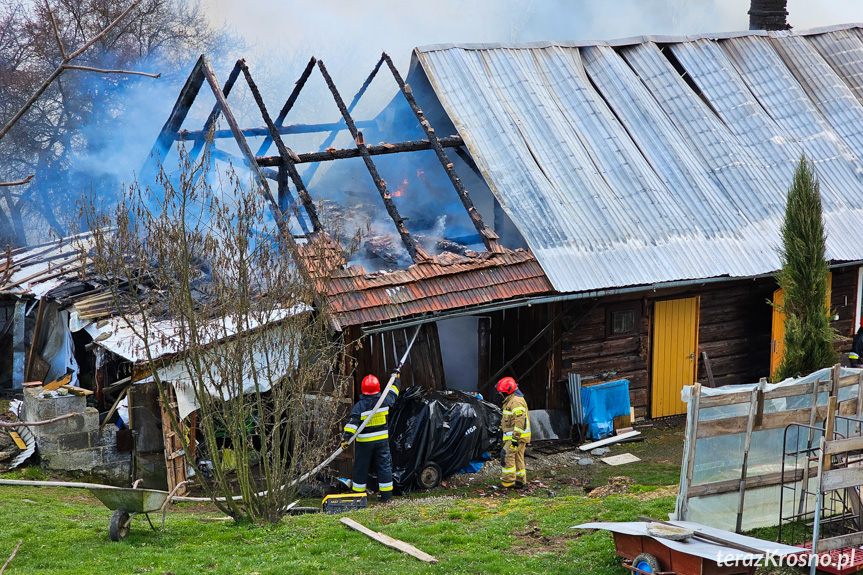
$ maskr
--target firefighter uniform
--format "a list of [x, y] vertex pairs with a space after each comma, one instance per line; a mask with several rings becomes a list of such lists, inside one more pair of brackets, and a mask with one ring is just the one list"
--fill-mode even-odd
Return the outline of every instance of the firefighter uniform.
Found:
[[520, 390], [516, 389], [505, 398], [503, 404], [503, 416], [501, 426], [503, 433], [502, 469], [501, 484], [505, 487], [521, 487], [527, 482], [524, 458], [525, 447], [530, 443], [531, 432], [527, 405], [523, 395]]
[[856, 368], [863, 367], [863, 341], [863, 324], [853, 338], [852, 349], [849, 355], [850, 366]]
[[352, 482], [352, 490], [357, 493], [365, 493], [370, 467], [373, 461], [377, 472], [378, 487], [382, 501], [389, 500], [393, 491], [392, 470], [392, 462], [388, 437], [388, 423], [389, 409], [395, 402], [399, 393], [396, 380], [377, 412], [372, 416], [372, 411], [380, 397], [380, 393], [370, 394], [361, 394], [359, 400], [352, 409], [343, 433], [343, 441], [347, 441], [367, 418], [371, 417], [369, 423], [356, 438]]

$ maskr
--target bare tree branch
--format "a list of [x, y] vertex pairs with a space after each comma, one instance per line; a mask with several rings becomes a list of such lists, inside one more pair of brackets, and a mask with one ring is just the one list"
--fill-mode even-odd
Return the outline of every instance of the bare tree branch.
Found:
[[52, 26], [53, 32], [59, 48], [62, 57], [64, 61], [68, 61], [69, 59], [64, 46], [62, 42], [57, 24], [52, 10], [51, 10], [47, 0], [46, 0], [45, 4]]
[[19, 541], [9, 558], [0, 570], [0, 575], [3, 573], [16, 555], [24, 540], [19, 540]]
[[[76, 51], [64, 58], [60, 66], [52, 73], [8, 123], [0, 131], [0, 141], [5, 136], [14, 125], [32, 106], [51, 84], [66, 68], [69, 62], [80, 55], [90, 47], [101, 39], [112, 29], [132, 10], [143, 0], [136, 0], [112, 22], [98, 34], [88, 41]], [[51, 12], [50, 7], [48, 7], [49, 14]], [[53, 13], [52, 16], [51, 14], [53, 24]]]
[[10, 182], [0, 182], [0, 187], [6, 187], [23, 185], [28, 183], [34, 178], [35, 174], [31, 174], [22, 180]]
[[73, 65], [63, 65], [63, 69], [68, 69], [88, 71], [106, 74], [121, 74], [138, 75], [153, 78], [157, 78], [161, 77], [161, 73], [154, 74], [136, 71], [122, 70], [109, 70], [90, 67]]

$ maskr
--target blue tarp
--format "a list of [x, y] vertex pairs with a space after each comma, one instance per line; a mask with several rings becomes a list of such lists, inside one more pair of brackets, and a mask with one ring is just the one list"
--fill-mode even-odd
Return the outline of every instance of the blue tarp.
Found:
[[622, 379], [582, 388], [581, 392], [583, 408], [583, 423], [588, 425], [588, 436], [593, 439], [600, 439], [609, 435], [613, 432], [613, 418], [630, 414], [629, 380]]

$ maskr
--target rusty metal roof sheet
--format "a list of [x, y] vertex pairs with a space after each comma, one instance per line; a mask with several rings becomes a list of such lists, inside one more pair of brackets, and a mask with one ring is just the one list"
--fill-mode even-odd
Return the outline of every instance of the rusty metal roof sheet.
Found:
[[801, 32], [754, 32], [684, 38], [637, 38], [605, 43], [544, 43], [519, 46], [487, 45], [436, 45], [415, 50], [413, 73], [425, 75], [500, 204], [514, 222], [559, 293], [728, 276], [745, 277], [771, 273], [781, 267], [777, 249], [787, 190], [801, 153], [813, 159], [821, 185], [827, 234], [827, 258], [838, 261], [863, 260], [863, 72], [863, 29], [856, 25]]

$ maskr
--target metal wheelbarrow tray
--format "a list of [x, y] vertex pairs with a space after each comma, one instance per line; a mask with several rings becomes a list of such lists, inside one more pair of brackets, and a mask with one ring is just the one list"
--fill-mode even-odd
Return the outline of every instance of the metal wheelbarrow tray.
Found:
[[170, 493], [166, 491], [149, 489], [127, 488], [88, 487], [88, 490], [108, 508], [114, 510], [109, 526], [109, 534], [112, 541], [118, 541], [124, 538], [129, 534], [131, 519], [138, 514], [144, 514], [153, 530], [156, 530], [149, 518], [149, 513], [163, 511], [162, 528], [164, 528], [165, 512], [172, 496], [176, 490]]

